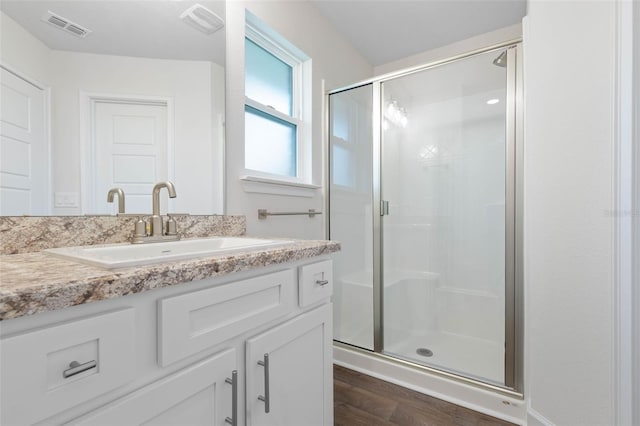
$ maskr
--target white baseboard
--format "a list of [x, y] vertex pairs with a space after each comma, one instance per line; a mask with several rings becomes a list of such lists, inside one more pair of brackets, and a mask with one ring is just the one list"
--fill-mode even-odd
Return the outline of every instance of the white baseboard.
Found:
[[554, 423], [547, 419], [535, 410], [527, 407], [527, 426], [554, 426]]

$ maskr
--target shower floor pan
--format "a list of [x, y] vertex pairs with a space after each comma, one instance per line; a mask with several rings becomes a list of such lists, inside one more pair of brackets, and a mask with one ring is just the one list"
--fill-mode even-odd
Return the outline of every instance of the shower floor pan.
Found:
[[[491, 341], [453, 334], [447, 333], [427, 333], [425, 334], [414, 334], [399, 342], [385, 347], [384, 353], [390, 356], [466, 376], [500, 385], [504, 384], [504, 345]], [[425, 357], [429, 350], [433, 355]]]

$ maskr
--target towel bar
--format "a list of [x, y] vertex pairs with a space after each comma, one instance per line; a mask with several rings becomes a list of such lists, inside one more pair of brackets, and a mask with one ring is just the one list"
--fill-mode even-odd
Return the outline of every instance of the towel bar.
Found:
[[277, 216], [300, 215], [307, 215], [311, 218], [315, 217], [315, 215], [319, 215], [323, 213], [314, 210], [316, 209], [310, 209], [306, 212], [270, 212], [265, 209], [258, 209], [258, 219], [265, 219], [269, 216]]

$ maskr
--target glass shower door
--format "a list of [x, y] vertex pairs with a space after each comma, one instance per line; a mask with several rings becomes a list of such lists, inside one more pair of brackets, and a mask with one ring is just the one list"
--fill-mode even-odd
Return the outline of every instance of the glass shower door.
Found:
[[501, 52], [491, 51], [382, 82], [381, 191], [383, 203], [382, 233], [383, 261], [383, 352], [392, 356], [502, 385], [505, 381], [505, 260], [507, 203], [507, 119], [507, 81], [506, 54], [497, 59]]
[[329, 112], [330, 208], [330, 239], [342, 242], [342, 250], [334, 256], [334, 339], [359, 347], [372, 350], [374, 339], [374, 317], [373, 278], [374, 264], [372, 219], [373, 173], [372, 119], [373, 99], [372, 83], [333, 94], [329, 98]]

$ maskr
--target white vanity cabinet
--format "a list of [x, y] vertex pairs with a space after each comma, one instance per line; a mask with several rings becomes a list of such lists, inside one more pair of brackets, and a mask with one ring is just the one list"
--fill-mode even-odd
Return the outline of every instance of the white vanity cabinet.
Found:
[[329, 425], [333, 423], [333, 401], [327, 397], [326, 386], [332, 387], [332, 327], [331, 323], [332, 311], [330, 303], [301, 315], [286, 323], [268, 330], [248, 340], [246, 344], [246, 380], [247, 426], [284, 426]]
[[[318, 257], [165, 288], [42, 314], [0, 322], [0, 362], [2, 369], [0, 403], [0, 425], [7, 426], [33, 424], [111, 425], [228, 425], [329, 426], [333, 424], [331, 259]], [[96, 361], [96, 366], [63, 379], [73, 360], [81, 364]]]
[[237, 417], [237, 408], [233, 400], [237, 387], [236, 355], [232, 348], [153, 383], [67, 424], [70, 425], [96, 426], [133, 425], [157, 425], [222, 426], [227, 422], [233, 425], [233, 419]]

